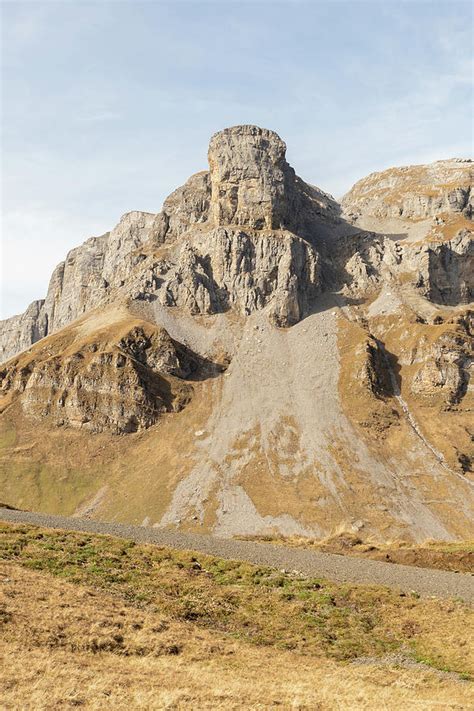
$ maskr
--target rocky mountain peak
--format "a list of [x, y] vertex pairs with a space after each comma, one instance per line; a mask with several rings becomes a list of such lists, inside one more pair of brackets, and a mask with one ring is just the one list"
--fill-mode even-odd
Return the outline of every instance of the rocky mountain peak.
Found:
[[[33, 303], [24, 313], [0, 323], [0, 362], [5, 361], [44, 337], [59, 330], [93, 308], [115, 302], [155, 302], [196, 315], [214, 315], [232, 310], [244, 316], [265, 309], [271, 321], [282, 328], [295, 324], [310, 310], [314, 298], [323, 291], [344, 290], [359, 299], [383, 281], [397, 280], [401, 272], [408, 274], [418, 292], [441, 303], [468, 302], [472, 288], [472, 218], [474, 202], [472, 163], [450, 160], [429, 165], [394, 168], [360, 179], [339, 205], [330, 195], [303, 181], [286, 161], [286, 143], [273, 131], [248, 124], [221, 130], [211, 138], [208, 153], [209, 169], [195, 174], [165, 200], [160, 213], [128, 212], [114, 229], [75, 248], [53, 272], [46, 298]], [[410, 246], [429, 234], [432, 248]]]
[[[363, 531], [370, 535], [451, 538], [472, 530], [472, 444], [468, 426], [472, 417], [472, 324], [467, 304], [474, 294], [473, 163], [456, 160], [388, 169], [360, 180], [339, 204], [329, 195], [299, 178], [285, 160], [286, 146], [276, 133], [254, 126], [235, 126], [213, 135], [209, 148], [209, 169], [195, 174], [165, 200], [160, 213], [130, 212], [112, 230], [73, 249], [53, 272], [46, 298], [0, 324], [0, 428], [1, 449], [0, 484], [14, 505], [35, 509], [50, 503], [47, 481], [82, 505], [82, 477], [93, 486], [112, 481], [100, 514], [227, 535], [265, 531], [322, 536], [337, 530]], [[127, 433], [127, 446], [113, 438]], [[45, 474], [45, 461], [56, 467]]]
[[211, 217], [216, 225], [243, 225], [255, 229], [277, 229], [284, 226], [288, 219], [289, 206], [294, 188], [294, 172], [285, 160], [286, 144], [274, 131], [250, 125], [241, 125], [222, 130], [211, 138], [208, 154], [211, 180]]

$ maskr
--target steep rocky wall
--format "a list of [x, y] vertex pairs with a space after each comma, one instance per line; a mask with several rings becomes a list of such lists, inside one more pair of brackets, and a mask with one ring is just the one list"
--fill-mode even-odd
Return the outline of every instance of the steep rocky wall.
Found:
[[[285, 143], [273, 132], [251, 126], [238, 126], [218, 133], [211, 140], [209, 151], [210, 172], [204, 171], [193, 176], [165, 200], [162, 211], [157, 215], [138, 211], [127, 213], [110, 233], [90, 239], [69, 253], [66, 259], [54, 270], [44, 303], [30, 307], [28, 312], [0, 324], [1, 361], [5, 361], [40, 338], [61, 328], [91, 308], [118, 299], [153, 297], [168, 305], [179, 305], [193, 313], [215, 313], [234, 307], [243, 313], [263, 308], [272, 301], [274, 321], [283, 326], [296, 322], [311, 299], [319, 290], [317, 268], [318, 256], [315, 249], [294, 234], [278, 229], [286, 224], [305, 237], [313, 236], [317, 220], [336, 219], [337, 210], [331, 197], [297, 178], [285, 159]], [[156, 259], [151, 252], [162, 247], [169, 250], [165, 259]]]
[[421, 294], [434, 303], [450, 305], [471, 303], [474, 293], [474, 249], [473, 232], [463, 229], [454, 239], [443, 241], [397, 242], [382, 235], [362, 232], [339, 240], [334, 250], [336, 257], [331, 260], [334, 271], [333, 282], [346, 293], [355, 296], [363, 296], [384, 282], [402, 283], [409, 284]]
[[0, 363], [5, 361], [14, 355], [30, 347], [31, 344], [44, 337], [47, 333], [47, 319], [44, 315], [44, 300], [33, 301], [23, 314], [17, 316], [13, 316], [0, 322]]
[[151, 228], [149, 237], [153, 244], [160, 245], [166, 242], [171, 242], [195, 225], [204, 223], [208, 220], [211, 195], [210, 173], [203, 171], [194, 175], [182, 186], [173, 192], [165, 201], [161, 212], [156, 215]]
[[101, 303], [105, 303], [112, 292], [123, 285], [136, 265], [140, 263], [142, 257], [137, 250], [148, 240], [149, 232], [155, 218], [154, 214], [135, 211], [124, 215], [116, 227], [110, 232], [98, 237], [93, 237], [69, 252], [65, 260], [56, 267], [51, 277], [46, 298], [42, 301], [33, 302], [25, 313], [0, 322], [0, 362], [4, 362], [49, 333], [53, 333], [69, 323], [86, 311]]
[[156, 300], [167, 306], [178, 306], [193, 314], [210, 314], [224, 312], [232, 308], [245, 315], [268, 307], [270, 315], [277, 325], [286, 326], [298, 322], [313, 298], [321, 291], [318, 253], [305, 241], [286, 231], [262, 233], [258, 234], [227, 228], [214, 228], [210, 230], [194, 231], [169, 251], [164, 259], [143, 265], [143, 271], [137, 273], [131, 285], [131, 294], [135, 299]]
[[[161, 213], [128, 212], [110, 233], [90, 239], [70, 253], [53, 272], [45, 302], [34, 302], [25, 313], [0, 323], [0, 360], [4, 361], [98, 305], [131, 299], [154, 299], [168, 306], [178, 306], [194, 314], [209, 314], [234, 309], [245, 315], [267, 307], [272, 318], [279, 326], [288, 326], [300, 320], [315, 296], [323, 290], [341, 290], [361, 298], [382, 281], [406, 281], [434, 302], [446, 304], [464, 303], [472, 299], [474, 270], [471, 232], [473, 167], [471, 161], [441, 161], [432, 165], [393, 169], [372, 175], [356, 184], [343, 200], [344, 216], [331, 196], [299, 179], [285, 159], [286, 144], [273, 132], [253, 126], [236, 126], [213, 135], [209, 148], [209, 170], [194, 175], [165, 200]], [[395, 214], [407, 223], [430, 217], [444, 224], [444, 215], [462, 215], [464, 228], [453, 232], [451, 239], [433, 239], [418, 243], [390, 239], [383, 233], [383, 218]], [[355, 230], [368, 217], [381, 220], [381, 233]]]
[[460, 404], [468, 394], [472, 394], [471, 374], [474, 361], [473, 312], [468, 312], [456, 330], [448, 330], [433, 341], [420, 340], [416, 347], [412, 352], [408, 364], [418, 366], [411, 383], [411, 389], [414, 394], [428, 404], [436, 404], [444, 408], [452, 408]]
[[294, 172], [285, 160], [286, 145], [276, 133], [253, 126], [239, 126], [221, 131], [211, 138], [208, 155], [212, 188], [211, 207], [212, 221], [218, 226], [233, 225], [243, 225], [255, 229], [279, 229], [287, 224], [292, 195], [294, 190]]

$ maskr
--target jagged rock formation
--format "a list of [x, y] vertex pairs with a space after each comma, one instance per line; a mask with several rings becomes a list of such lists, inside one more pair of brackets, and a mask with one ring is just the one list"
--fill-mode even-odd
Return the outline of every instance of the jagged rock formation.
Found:
[[178, 412], [192, 396], [192, 386], [184, 381], [191, 376], [207, 372], [198, 358], [182, 345], [171, 339], [166, 330], [132, 318], [125, 311], [113, 326], [94, 330], [95, 316], [79, 321], [76, 328], [66, 333], [60, 332], [42, 345], [38, 344], [33, 350], [10, 361], [8, 368], [0, 372], [0, 393], [7, 396], [7, 401], [17, 396], [25, 413], [37, 420], [47, 421], [56, 426], [78, 427], [94, 433], [109, 431], [116, 434], [132, 432], [152, 426], [164, 412]]
[[250, 126], [241, 126], [234, 129], [227, 129], [213, 136], [210, 143], [208, 155], [212, 188], [211, 203], [212, 221], [216, 226], [241, 225], [254, 229], [279, 229], [286, 225], [290, 216], [289, 207], [294, 179], [294, 173], [289, 167], [285, 159], [286, 146], [279, 136], [273, 132]]
[[409, 365], [421, 363], [421, 367], [417, 371], [412, 381], [411, 390], [417, 396], [422, 398], [431, 404], [438, 402], [441, 407], [450, 408], [460, 404], [466, 395], [470, 382], [470, 372], [474, 359], [473, 312], [468, 312], [465, 317], [459, 319], [460, 324], [456, 330], [449, 330], [444, 332], [432, 342], [425, 339], [418, 343], [410, 355]]
[[56, 267], [51, 277], [47, 294], [44, 300], [33, 302], [24, 314], [9, 319], [0, 323], [0, 361], [4, 361], [47, 335], [56, 331], [69, 323], [89, 309], [105, 301], [112, 288], [125, 283], [127, 275], [140, 261], [139, 248], [147, 237], [155, 216], [152, 214], [134, 211], [124, 215], [117, 226], [111, 231], [99, 237], [93, 237], [69, 252], [65, 260]]
[[[273, 530], [322, 536], [341, 529], [364, 530], [375, 536], [448, 539], [472, 534], [472, 445], [468, 420], [472, 407], [472, 329], [467, 305], [473, 293], [472, 163], [454, 160], [375, 173], [355, 185], [339, 206], [331, 196], [301, 180], [285, 160], [285, 144], [274, 132], [252, 126], [238, 126], [216, 133], [209, 146], [209, 171], [198, 172], [166, 199], [160, 213], [128, 212], [110, 233], [90, 239], [69, 253], [53, 274], [46, 298], [0, 325], [0, 360], [7, 361], [0, 372], [0, 443], [10, 441], [0, 462], [0, 484], [12, 493], [10, 503], [33, 508], [43, 506], [41, 486], [31, 487], [24, 482], [44, 481], [44, 462], [89, 481], [91, 502], [100, 487], [106, 490], [96, 515], [154, 524], [215, 531], [222, 535]], [[69, 481], [64, 485], [77, 506], [84, 503], [82, 489]]]
[[24, 313], [18, 316], [14, 316], [0, 322], [1, 329], [0, 342], [0, 361], [6, 361], [11, 357], [30, 347], [34, 343], [47, 335], [48, 331], [47, 326], [47, 319], [44, 318], [43, 310], [44, 300], [38, 300], [31, 303]]
[[345, 282], [349, 290], [358, 294], [367, 292], [368, 288], [387, 280], [408, 283], [434, 303], [454, 305], [470, 303], [474, 290], [473, 203], [474, 167], [470, 160], [453, 159], [422, 166], [412, 166], [389, 169], [380, 173], [374, 173], [356, 183], [344, 197], [341, 204], [343, 217], [355, 228], [364, 231], [346, 237], [341, 243], [344, 267], [349, 277]]
[[[297, 323], [319, 291], [345, 285], [347, 291], [358, 295], [385, 280], [403, 276], [431, 300], [451, 304], [468, 302], [472, 298], [474, 262], [470, 223], [450, 240], [405, 244], [375, 233], [359, 232], [339, 217], [339, 209], [332, 197], [300, 180], [285, 160], [285, 143], [273, 132], [251, 126], [240, 126], [217, 133], [211, 140], [209, 151], [210, 171], [197, 174], [167, 198], [160, 213], [128, 212], [111, 232], [89, 240], [71, 252], [54, 271], [45, 301], [34, 302], [24, 314], [1, 323], [0, 358], [5, 360], [46, 335], [59, 329], [93, 307], [123, 298], [157, 299], [165, 305], [182, 307], [194, 314], [212, 314], [235, 308], [245, 315], [270, 305], [271, 316], [280, 327]], [[471, 162], [442, 161], [436, 164], [375, 174], [356, 184], [341, 203], [352, 223], [393, 214], [387, 205], [413, 200], [413, 190], [427, 190], [431, 180], [440, 196], [422, 216], [440, 212], [434, 205], [470, 216]], [[410, 220], [419, 214], [404, 208], [396, 214]], [[325, 254], [330, 266], [321, 273], [320, 250]]]
[[245, 315], [271, 304], [271, 317], [279, 325], [286, 326], [299, 321], [304, 308], [319, 291], [319, 265], [317, 252], [307, 243], [288, 232], [281, 231], [276, 239], [274, 233], [257, 235], [234, 229], [214, 228], [208, 231], [193, 231], [192, 239], [182, 239], [165, 258], [151, 264], [143, 264], [144, 269], [134, 278], [131, 293], [135, 298], [145, 300], [156, 299], [164, 305], [182, 307], [192, 314], [213, 314], [226, 311], [232, 306]]
[[396, 242], [386, 236], [363, 232], [340, 239], [337, 248], [339, 257], [335, 272], [339, 271], [337, 283], [347, 294], [362, 296], [388, 282], [407, 284], [434, 303], [450, 305], [465, 304], [472, 302], [474, 291], [474, 250], [473, 231], [463, 228], [453, 239], [447, 241], [430, 239], [413, 243]]
[[179, 237], [194, 225], [201, 224], [207, 222], [209, 213], [211, 193], [210, 180], [210, 175], [206, 170], [192, 176], [184, 185], [173, 192], [165, 201], [161, 212], [156, 215], [149, 236], [152, 243], [158, 246], [166, 242], [170, 243]]
[[191, 313], [217, 313], [233, 305], [244, 314], [262, 308], [274, 300], [274, 320], [281, 325], [289, 325], [300, 318], [307, 303], [319, 291], [318, 255], [311, 243], [303, 239], [317, 230], [318, 220], [336, 220], [337, 207], [331, 197], [297, 178], [285, 159], [285, 145], [275, 133], [251, 126], [240, 126], [217, 133], [212, 139], [209, 150], [210, 172], [198, 173], [168, 198], [159, 214], [128, 212], [110, 233], [91, 239], [72, 251], [53, 273], [46, 299], [29, 307], [28, 314], [10, 319], [1, 327], [0, 358], [6, 360], [41, 337], [54, 332], [94, 306], [116, 300], [118, 291], [121, 297], [158, 298], [163, 304], [187, 307]]

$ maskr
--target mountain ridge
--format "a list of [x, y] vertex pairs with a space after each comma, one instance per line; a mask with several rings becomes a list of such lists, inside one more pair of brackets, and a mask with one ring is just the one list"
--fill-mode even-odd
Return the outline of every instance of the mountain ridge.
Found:
[[[65, 325], [88, 309], [107, 299], [107, 291], [122, 281], [145, 255], [133, 253], [147, 243], [162, 246], [174, 241], [193, 227], [208, 223], [212, 189], [217, 196], [218, 189], [232, 191], [232, 180], [226, 185], [226, 171], [233, 171], [226, 163], [230, 156], [236, 162], [235, 147], [248, 130], [267, 145], [269, 137], [274, 136], [278, 147], [273, 160], [286, 166], [277, 189], [285, 191], [287, 182], [292, 182], [290, 193], [297, 187], [300, 197], [299, 204], [294, 205], [294, 196], [290, 195], [292, 213], [306, 214], [300, 203], [312, 202], [310, 211], [312, 234], [308, 235], [308, 226], [286, 220], [296, 233], [302, 232], [309, 242], [314, 241], [315, 223], [320, 229], [321, 235], [326, 234], [320, 222], [330, 222], [338, 235], [342, 233], [372, 232], [372, 217], [399, 217], [400, 207], [395, 203], [393, 215], [383, 214], [384, 207], [377, 204], [375, 212], [371, 205], [364, 204], [361, 215], [360, 197], [361, 187], [389, 174], [397, 181], [407, 182], [404, 175], [408, 173], [408, 182], [414, 183], [412, 173], [443, 166], [468, 166], [466, 171], [458, 170], [458, 183], [452, 191], [441, 195], [451, 212], [458, 213], [465, 219], [454, 237], [458, 239], [462, 228], [470, 230], [474, 195], [470, 189], [474, 179], [474, 170], [469, 159], [440, 160], [428, 165], [399, 167], [373, 173], [357, 182], [343, 198], [340, 207], [332, 196], [299, 179], [284, 158], [286, 146], [275, 132], [253, 126], [236, 126], [216, 133], [210, 140], [209, 160], [217, 174], [212, 188], [211, 171], [202, 171], [195, 174], [182, 186], [174, 191], [164, 202], [162, 211], [158, 213], [135, 211], [125, 212], [116, 226], [102, 236], [89, 238], [81, 245], [71, 250], [53, 272], [45, 299], [35, 300], [23, 313], [0, 321], [0, 358], [5, 361], [41, 338]], [[253, 146], [254, 155], [246, 145], [236, 159], [243, 164], [239, 169], [245, 176], [244, 183], [249, 183], [248, 194], [243, 197], [252, 203], [252, 182], [259, 171], [254, 157], [261, 148]], [[259, 221], [265, 221], [264, 208], [253, 215], [251, 206], [249, 216], [242, 218], [246, 229], [261, 228]], [[453, 221], [446, 222], [440, 217], [433, 226], [433, 240], [439, 241]], [[75, 288], [80, 279], [87, 280], [88, 295], [85, 301]], [[393, 203], [393, 190], [387, 190], [383, 180], [379, 191]], [[214, 198], [214, 216], [222, 207], [226, 198]], [[434, 217], [425, 204], [419, 208], [431, 214], [409, 215], [408, 218]], [[259, 177], [261, 184], [272, 184], [272, 179], [264, 171]], [[224, 145], [212, 149], [219, 137], [223, 137]], [[231, 223], [234, 215], [227, 214], [222, 224]], [[233, 154], [228, 144], [229, 136], [234, 136]], [[264, 203], [263, 192], [257, 192], [257, 202]], [[256, 169], [252, 175], [247, 172], [252, 160]], [[340, 216], [351, 218], [352, 223], [346, 224]], [[58, 301], [65, 303], [57, 315]], [[216, 228], [220, 225], [217, 218], [211, 221]], [[446, 205], [434, 212], [442, 215]], [[221, 152], [217, 159], [212, 156], [216, 150]], [[115, 273], [118, 266], [122, 268], [119, 276]], [[280, 222], [284, 222], [284, 216], [279, 214]], [[269, 206], [273, 198], [266, 198]], [[232, 205], [232, 196], [227, 202]], [[76, 270], [72, 269], [78, 260]], [[461, 251], [466, 247], [462, 242]]]
[[[436, 168], [391, 169], [390, 185], [371, 183], [369, 201], [360, 180], [339, 205], [331, 196], [301, 180], [285, 160], [285, 144], [273, 131], [240, 125], [214, 134], [209, 149], [210, 170], [197, 173], [167, 198], [160, 213], [127, 212], [115, 229], [76, 248], [54, 272], [45, 302], [1, 324], [3, 358], [15, 354], [0, 369], [1, 484], [10, 494], [7, 503], [61, 514], [87, 508], [91, 516], [196, 531], [212, 531], [222, 536], [273, 531], [321, 537], [342, 530], [363, 530], [377, 538], [450, 539], [473, 535], [472, 444], [470, 437], [472, 332], [473, 251], [471, 198], [472, 168], [468, 161], [443, 161]], [[27, 463], [22, 453], [32, 440], [32, 423], [55, 444], [42, 444]], [[435, 200], [421, 200], [432, 170], [438, 175]], [[61, 471], [67, 482], [51, 500], [49, 487]], [[27, 483], [44, 472], [45, 481], [35, 489]], [[401, 212], [396, 199], [409, 177]], [[80, 333], [88, 329], [87, 345]]]

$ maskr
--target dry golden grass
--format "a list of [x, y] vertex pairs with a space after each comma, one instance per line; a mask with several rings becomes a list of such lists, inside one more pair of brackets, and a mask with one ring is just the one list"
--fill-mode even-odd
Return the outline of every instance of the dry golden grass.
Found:
[[42, 529], [25, 525], [1, 524], [0, 623], [3, 641], [0, 692], [4, 709], [61, 709], [79, 706], [91, 709], [203, 709], [402, 709], [466, 709], [473, 700], [471, 677], [474, 661], [468, 642], [473, 616], [472, 609], [459, 601], [442, 601], [406, 596], [372, 586], [342, 585], [198, 554], [143, 545], [111, 537]]
[[444, 224], [433, 227], [431, 231], [430, 236], [433, 238], [448, 240], [452, 239], [462, 230], [467, 230], [472, 232], [473, 228], [473, 222], [462, 215], [445, 213], [439, 216], [443, 218]]
[[[193, 390], [193, 398], [182, 411], [165, 413], [157, 423], [148, 429], [121, 437], [105, 432], [94, 434], [72, 427], [55, 427], [45, 416], [35, 420], [25, 414], [18, 397], [11, 402], [0, 399], [0, 487], [3, 501], [18, 508], [71, 515], [88, 507], [101, 489], [105, 494], [93, 509], [99, 518], [141, 524], [145, 517], [158, 521], [168, 507], [177, 484], [193, 467], [193, 437], [183, 437], [183, 433], [202, 429], [211, 412], [213, 402], [212, 391], [218, 380], [185, 383], [186, 392]], [[140, 327], [149, 337], [161, 331], [155, 324], [121, 306], [91, 311], [67, 327], [40, 341], [10, 361], [24, 368], [38, 361], [46, 362], [56, 353], [66, 358], [79, 350], [86, 360], [95, 354], [89, 349], [92, 344], [105, 349], [116, 349], [118, 341], [134, 327]], [[178, 379], [170, 376], [169, 381], [177, 384]]]
[[147, 515], [153, 522], [160, 519], [168, 506], [181, 474], [185, 475], [194, 463], [191, 458], [193, 438], [183, 438], [183, 431], [193, 432], [201, 428], [209, 415], [212, 402], [209, 391], [214, 386], [207, 382], [193, 383], [196, 395], [181, 413], [167, 413], [161, 421], [144, 432], [132, 433], [123, 438], [105, 433], [93, 435], [71, 428], [53, 428], [42, 422], [35, 422], [23, 414], [19, 403], [15, 403], [0, 419], [0, 488], [4, 502], [22, 509], [71, 515], [91, 501], [102, 487], [107, 487], [107, 494], [95, 510], [99, 518], [140, 524]]
[[[341, 365], [338, 390], [343, 410], [375, 458], [396, 463], [398, 470], [409, 473], [411, 486], [415, 487], [416, 495], [441, 523], [452, 539], [471, 539], [473, 532], [473, 522], [467, 507], [462, 506], [467, 487], [463, 486], [464, 494], [457, 488], [463, 476], [472, 478], [472, 473], [461, 471], [460, 462], [472, 457], [472, 439], [470, 435], [470, 421], [472, 417], [472, 396], [468, 391], [460, 403], [452, 407], [447, 405], [447, 391], [443, 388], [433, 388], [433, 399], [412, 391], [413, 380], [422, 367], [434, 361], [435, 353], [443, 338], [464, 338], [464, 328], [460, 322], [461, 311], [437, 324], [422, 323], [410, 307], [405, 306], [390, 314], [382, 314], [371, 318], [369, 328], [340, 317], [338, 324], [339, 353]], [[458, 484], [457, 476], [433, 476], [426, 458], [432, 467], [438, 465], [426, 446], [418, 442], [418, 449], [414, 448], [413, 427], [395, 397], [390, 396], [390, 388], [379, 396], [367, 386], [367, 379], [369, 331], [382, 340], [392, 360], [392, 367], [398, 378], [401, 394], [426, 441], [443, 456], [448, 467], [461, 476]], [[357, 503], [367, 503], [373, 507], [370, 520], [383, 535], [377, 538], [379, 543], [399, 539], [417, 540], [412, 529], [399, 524], [393, 515], [396, 504], [373, 487], [364, 470], [363, 476], [353, 476], [352, 484], [357, 494]], [[347, 447], [335, 439], [334, 456], [339, 456], [339, 463], [346, 476], [351, 472], [351, 461], [346, 458]], [[429, 526], [418, 537], [433, 535]], [[351, 510], [362, 519], [366, 518], [365, 514], [359, 515], [351, 501]], [[398, 553], [397, 561], [411, 563], [408, 556], [403, 561]], [[454, 516], [453, 507], [455, 500], [459, 502]], [[384, 370], [383, 364], [377, 369], [380, 375]], [[352, 466], [356, 473], [357, 462], [352, 461]], [[434, 554], [429, 565], [436, 563]], [[385, 511], [379, 510], [382, 502], [385, 506]]]
[[55, 710], [78, 707], [90, 709], [264, 709], [277, 707], [284, 709], [458, 709], [469, 708], [472, 684], [418, 665], [410, 666], [393, 659], [384, 664], [369, 658], [359, 665], [341, 665], [321, 657], [313, 658], [229, 639], [222, 634], [199, 628], [195, 624], [176, 621], [157, 612], [138, 607], [112, 594], [86, 586], [73, 584], [47, 574], [9, 563], [3, 565], [0, 579], [2, 602], [2, 674], [0, 682], [3, 709]]
[[468, 632], [473, 622], [473, 609], [459, 601], [455, 602], [413, 598], [374, 586], [343, 585], [235, 561], [227, 561], [202, 554], [171, 550], [106, 536], [48, 530], [22, 525], [0, 524], [0, 553], [2, 559], [20, 564], [29, 569], [47, 572], [64, 580], [106, 591], [138, 606], [196, 625], [200, 628], [217, 630], [231, 637], [258, 645], [290, 650], [307, 655], [349, 661], [368, 656], [382, 657], [387, 654], [401, 653], [413, 660], [423, 659], [439, 669], [469, 674], [474, 672], [474, 650], [467, 646]]

